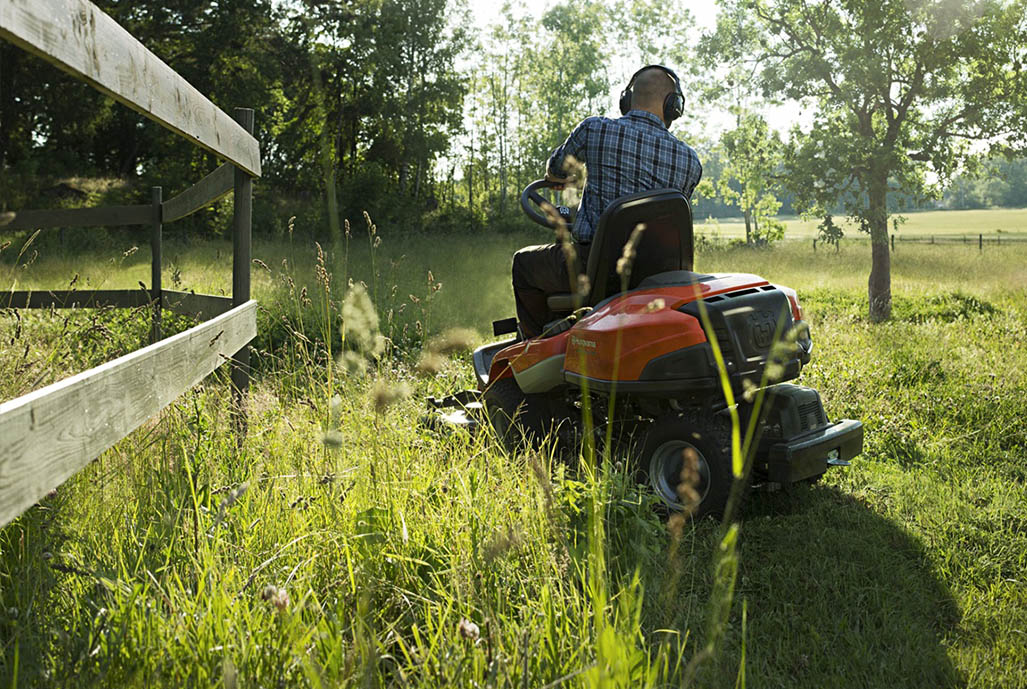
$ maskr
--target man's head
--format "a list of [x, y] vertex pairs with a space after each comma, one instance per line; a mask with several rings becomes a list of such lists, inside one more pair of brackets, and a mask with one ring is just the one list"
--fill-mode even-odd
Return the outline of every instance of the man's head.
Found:
[[658, 66], [647, 66], [635, 73], [621, 97], [620, 107], [623, 115], [630, 110], [643, 110], [656, 114], [668, 125], [683, 112], [683, 99], [677, 79], [669, 69]]

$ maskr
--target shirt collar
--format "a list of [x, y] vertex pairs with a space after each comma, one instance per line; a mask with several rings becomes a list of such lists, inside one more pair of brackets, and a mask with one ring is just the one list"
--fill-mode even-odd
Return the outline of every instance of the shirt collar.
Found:
[[633, 109], [628, 112], [624, 117], [629, 117], [633, 119], [642, 119], [658, 126], [663, 129], [667, 129], [666, 125], [660, 117], [648, 111], [643, 110]]

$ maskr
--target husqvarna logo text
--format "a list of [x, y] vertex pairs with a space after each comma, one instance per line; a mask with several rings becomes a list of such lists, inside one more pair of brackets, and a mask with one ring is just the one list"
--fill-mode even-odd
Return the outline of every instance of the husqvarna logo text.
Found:
[[571, 344], [587, 349], [594, 350], [597, 348], [597, 343], [593, 341], [584, 339], [577, 337], [573, 336], [570, 338]]

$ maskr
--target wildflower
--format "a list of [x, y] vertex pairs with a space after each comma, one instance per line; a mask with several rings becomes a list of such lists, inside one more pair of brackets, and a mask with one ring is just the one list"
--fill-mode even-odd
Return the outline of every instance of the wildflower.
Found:
[[480, 629], [478, 625], [465, 618], [461, 618], [457, 628], [459, 635], [463, 638], [475, 642], [480, 638]]
[[290, 603], [290, 599], [287, 591], [283, 588], [277, 587], [273, 585], [268, 585], [263, 590], [261, 597], [264, 600], [269, 602], [280, 612], [284, 612], [288, 607]]

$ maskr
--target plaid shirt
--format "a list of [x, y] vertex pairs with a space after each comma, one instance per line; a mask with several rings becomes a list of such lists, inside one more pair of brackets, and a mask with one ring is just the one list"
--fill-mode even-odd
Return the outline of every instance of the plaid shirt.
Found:
[[702, 175], [702, 166], [694, 150], [673, 136], [658, 116], [647, 111], [632, 110], [619, 119], [592, 117], [585, 119], [553, 153], [548, 162], [548, 170], [554, 176], [565, 177], [564, 163], [567, 156], [573, 156], [587, 166], [587, 181], [573, 227], [573, 236], [581, 243], [589, 243], [594, 236], [601, 214], [613, 201], [622, 196], [648, 190], [664, 188], [680, 189], [689, 200]]

